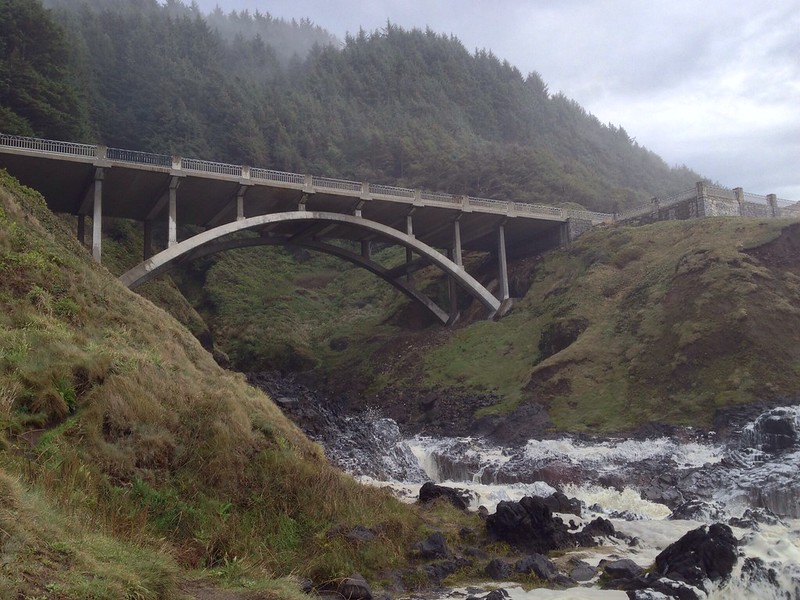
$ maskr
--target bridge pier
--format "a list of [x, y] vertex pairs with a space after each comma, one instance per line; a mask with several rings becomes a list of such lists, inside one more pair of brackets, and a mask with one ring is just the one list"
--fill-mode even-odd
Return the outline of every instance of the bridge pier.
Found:
[[460, 222], [461, 214], [459, 214], [453, 222], [453, 261], [459, 266], [463, 266]]
[[169, 186], [169, 203], [168, 226], [168, 248], [170, 248], [177, 243], [177, 189], [180, 182], [177, 177], [172, 177]]
[[102, 192], [104, 173], [102, 168], [96, 168], [95, 173], [93, 187], [93, 211], [92, 234], [92, 255], [95, 261], [101, 263], [102, 249], [101, 237], [102, 229]]
[[[413, 215], [415, 211], [415, 207], [411, 207], [408, 212], [406, 218], [406, 232], [408, 236], [412, 237], [414, 236], [413, 229]], [[413, 253], [410, 247], [406, 247], [405, 251], [406, 257], [406, 267], [408, 267], [413, 260]], [[413, 283], [413, 277], [411, 269], [406, 268], [406, 280], [407, 284], [412, 285]]]
[[499, 281], [498, 299], [502, 303], [509, 299], [509, 286], [507, 264], [506, 244], [505, 237], [505, 229], [504, 224], [500, 224], [498, 228], [498, 259]]

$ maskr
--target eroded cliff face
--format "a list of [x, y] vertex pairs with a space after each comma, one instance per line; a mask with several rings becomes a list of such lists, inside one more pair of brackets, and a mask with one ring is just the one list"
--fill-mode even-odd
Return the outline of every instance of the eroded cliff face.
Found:
[[513, 313], [498, 322], [488, 322], [466, 309], [466, 319], [452, 330], [400, 331], [397, 336], [372, 341], [376, 350], [357, 366], [369, 369], [329, 371], [328, 382], [342, 390], [356, 371], [366, 378], [353, 395], [364, 395], [412, 431], [491, 432], [508, 442], [554, 430], [613, 432], [638, 430], [650, 422], [711, 427], [717, 408], [759, 402], [773, 403], [795, 397], [800, 386], [800, 283], [799, 270], [800, 224], [775, 220], [707, 219], [693, 222], [663, 223], [638, 228], [616, 227], [592, 232], [568, 249], [517, 261], [512, 268], [516, 298]]

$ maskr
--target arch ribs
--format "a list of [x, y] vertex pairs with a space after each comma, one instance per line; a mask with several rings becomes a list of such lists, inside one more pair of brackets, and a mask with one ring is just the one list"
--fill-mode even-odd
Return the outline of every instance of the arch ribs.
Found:
[[460, 265], [410, 234], [404, 233], [386, 225], [357, 216], [338, 213], [302, 210], [297, 211], [266, 214], [237, 220], [212, 228], [179, 243], [174, 244], [129, 270], [120, 277], [120, 282], [132, 289], [158, 276], [184, 261], [229, 249], [259, 245], [291, 244], [332, 254], [368, 270], [382, 278], [409, 297], [422, 304], [442, 322], [446, 324], [451, 317], [428, 297], [402, 278], [398, 269], [388, 269], [370, 258], [331, 244], [324, 243], [312, 237], [297, 236], [293, 239], [260, 237], [223, 240], [226, 236], [239, 232], [258, 229], [271, 225], [286, 223], [309, 222], [313, 224], [346, 224], [382, 236], [414, 252], [446, 273], [460, 287], [486, 307], [493, 317], [501, 307], [501, 302]]

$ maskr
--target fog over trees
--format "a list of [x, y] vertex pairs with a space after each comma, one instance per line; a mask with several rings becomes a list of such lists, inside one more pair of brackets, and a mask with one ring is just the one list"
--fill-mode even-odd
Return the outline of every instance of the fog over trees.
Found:
[[538, 73], [525, 74], [486, 50], [468, 51], [458, 39], [428, 30], [405, 30], [390, 23], [377, 32], [361, 31], [340, 41], [308, 19], [288, 22], [264, 13], [214, 11], [210, 14], [176, 0], [52, 0], [45, 11], [37, 0], [0, 0], [0, 131], [91, 142], [139, 150], [183, 155], [284, 170], [510, 200], [554, 204], [576, 203], [592, 209], [612, 211], [689, 187], [701, 177], [687, 168], [670, 168], [658, 156], [637, 144], [622, 127], [602, 123], [569, 98], [551, 93]]

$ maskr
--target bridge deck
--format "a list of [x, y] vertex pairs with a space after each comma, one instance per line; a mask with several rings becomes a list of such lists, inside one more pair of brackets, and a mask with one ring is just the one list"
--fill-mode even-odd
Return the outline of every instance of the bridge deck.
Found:
[[[304, 195], [306, 210], [353, 214], [359, 206], [363, 217], [405, 231], [407, 215], [413, 210], [413, 234], [432, 247], [448, 248], [452, 246], [452, 222], [459, 217], [463, 249], [487, 251], [496, 249], [496, 226], [505, 221], [506, 243], [511, 247], [558, 235], [560, 225], [571, 218], [599, 222], [610, 220], [610, 215], [585, 211], [568, 211], [555, 207], [459, 196], [218, 163], [93, 146], [16, 137], [0, 134], [0, 168], [5, 168], [23, 183], [41, 191], [54, 212], [77, 214], [90, 212], [84, 199], [91, 188], [96, 168], [103, 167], [103, 216], [166, 222], [168, 207], [161, 199], [168, 189], [172, 177], [179, 177], [177, 219], [180, 224], [207, 227], [236, 219], [236, 195], [244, 188], [244, 217], [296, 210]], [[364, 239], [363, 231], [338, 226], [326, 232], [326, 237], [356, 240]]]

